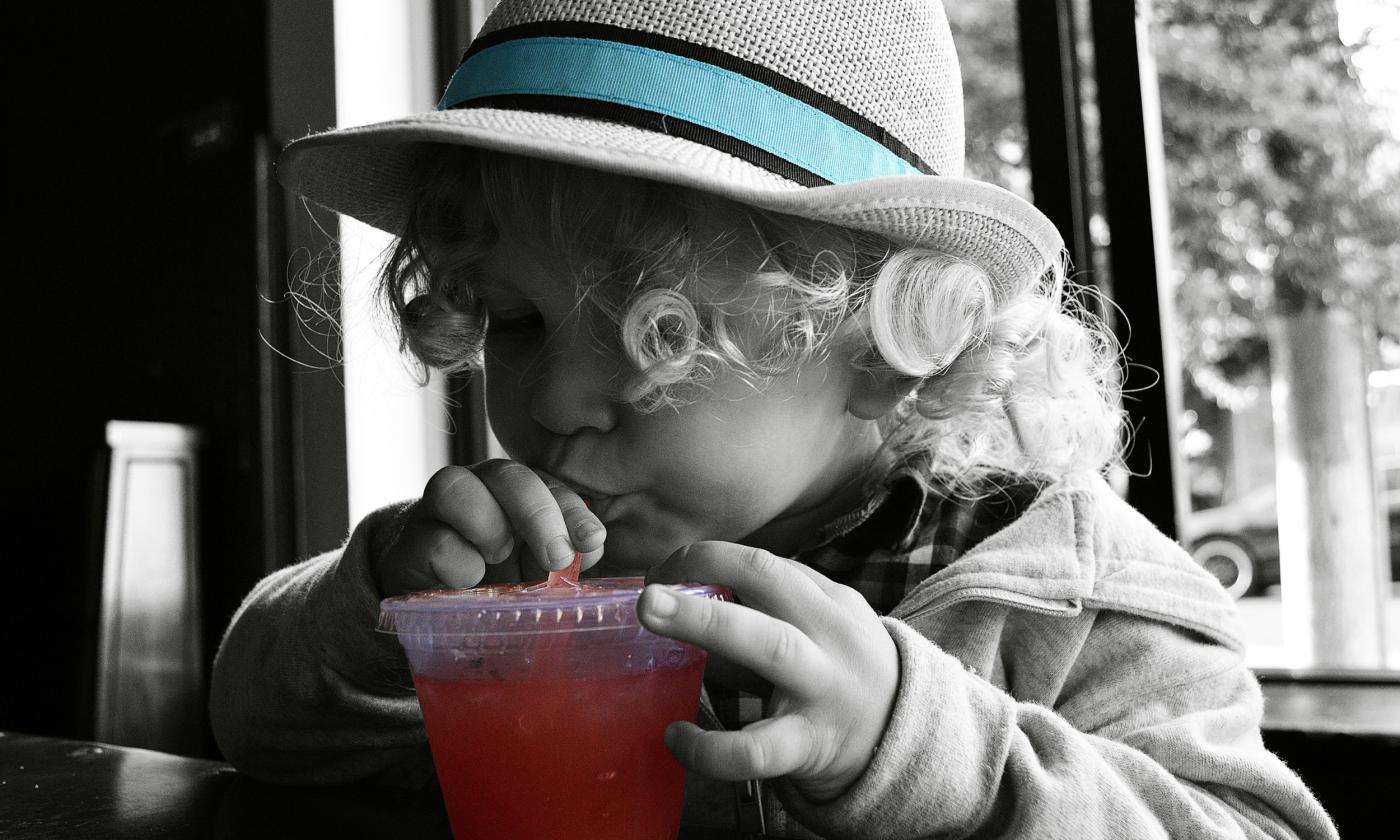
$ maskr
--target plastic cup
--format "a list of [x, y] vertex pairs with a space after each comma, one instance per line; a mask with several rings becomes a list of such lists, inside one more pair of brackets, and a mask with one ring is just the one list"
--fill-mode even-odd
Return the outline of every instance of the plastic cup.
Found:
[[[638, 623], [636, 606], [644, 578], [591, 579], [574, 587], [515, 584], [417, 593], [383, 600], [379, 629], [396, 634], [408, 656], [452, 830], [456, 838], [671, 840], [678, 834], [685, 774], [663, 742], [664, 728], [675, 720], [695, 720], [706, 653], [701, 648], [650, 633]], [[679, 585], [675, 590], [726, 599], [729, 591], [717, 586]]]

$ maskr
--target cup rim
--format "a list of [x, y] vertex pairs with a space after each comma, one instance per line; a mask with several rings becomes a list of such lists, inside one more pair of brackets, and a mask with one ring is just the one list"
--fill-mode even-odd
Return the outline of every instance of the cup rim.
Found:
[[[504, 637], [550, 633], [573, 633], [634, 628], [640, 625], [636, 612], [636, 602], [646, 584], [644, 577], [584, 579], [578, 587], [537, 587], [537, 583], [499, 584], [467, 589], [433, 590], [383, 598], [376, 631], [401, 637]], [[728, 600], [733, 596], [726, 587], [711, 584], [685, 583], [666, 585], [685, 594]]]

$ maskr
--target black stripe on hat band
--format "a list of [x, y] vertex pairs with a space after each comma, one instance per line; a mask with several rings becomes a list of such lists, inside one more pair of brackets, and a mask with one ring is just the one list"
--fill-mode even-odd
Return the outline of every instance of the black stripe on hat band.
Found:
[[823, 112], [873, 140], [922, 173], [932, 175], [939, 174], [896, 137], [874, 122], [837, 101], [769, 68], [734, 56], [721, 50], [658, 34], [598, 23], [566, 21], [541, 21], [516, 25], [481, 35], [473, 41], [463, 55], [462, 64], [477, 53], [492, 46], [514, 40], [542, 37], [573, 37], [617, 42], [673, 54], [742, 75]]
[[451, 106], [451, 110], [473, 108], [494, 108], [565, 114], [606, 120], [692, 141], [726, 153], [806, 187], [827, 186], [832, 182], [779, 156], [723, 133], [682, 119], [616, 103], [572, 97], [537, 94], [512, 94], [474, 98], [462, 104]]

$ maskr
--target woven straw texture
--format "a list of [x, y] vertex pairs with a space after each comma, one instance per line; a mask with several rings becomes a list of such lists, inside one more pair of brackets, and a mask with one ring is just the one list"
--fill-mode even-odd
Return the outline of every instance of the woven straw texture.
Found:
[[959, 176], [963, 173], [964, 128], [959, 68], [942, 4], [928, 0], [822, 0], [813, 3], [790, 0], [559, 0], [502, 0], [482, 27], [483, 34], [519, 24], [543, 21], [586, 21], [654, 33], [713, 48], [766, 67], [838, 101], [888, 130], [942, 175]]
[[773, 70], [832, 98], [891, 132], [944, 176], [906, 175], [809, 188], [701, 143], [595, 118], [495, 108], [469, 108], [413, 115], [391, 121], [312, 134], [288, 145], [277, 163], [278, 179], [289, 189], [321, 205], [390, 232], [399, 231], [407, 203], [406, 188], [417, 151], [425, 144], [457, 144], [525, 155], [696, 188], [770, 210], [882, 234], [899, 244], [932, 248], [984, 267], [1001, 297], [1008, 296], [1036, 281], [1062, 253], [1062, 240], [1051, 222], [1028, 202], [996, 186], [960, 177], [963, 145], [961, 83], [942, 5], [936, 0], [503, 0], [483, 27], [484, 33], [519, 23], [557, 20], [629, 27], [720, 49]]
[[[703, 145], [625, 125], [572, 116], [484, 108], [426, 113], [380, 125], [342, 130], [336, 139], [353, 141], [358, 133], [364, 136], [365, 143], [342, 142], [330, 147], [309, 150], [301, 159], [286, 155], [279, 163], [279, 175], [301, 195], [390, 232], [398, 230], [404, 217], [399, 185], [407, 182], [413, 162], [414, 141], [464, 144], [649, 177], [657, 166], [672, 170], [669, 180], [686, 183], [679, 173], [689, 171], [703, 176], [705, 181], [689, 180], [689, 185], [710, 189], [709, 177], [745, 188], [801, 192], [804, 187], [745, 161]], [[386, 141], [385, 127], [392, 127], [393, 138]]]

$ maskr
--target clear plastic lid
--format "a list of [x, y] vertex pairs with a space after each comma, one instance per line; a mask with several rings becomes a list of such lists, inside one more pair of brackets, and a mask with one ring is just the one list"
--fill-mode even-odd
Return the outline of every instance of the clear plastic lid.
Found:
[[[468, 636], [512, 636], [550, 633], [621, 629], [639, 626], [635, 605], [646, 581], [641, 577], [588, 579], [576, 585], [546, 586], [539, 584], [497, 584], [468, 589], [426, 591], [383, 599], [377, 628], [382, 632], [405, 636], [463, 637]], [[679, 592], [724, 600], [732, 598], [729, 588], [702, 584], [678, 584], [671, 587]]]

